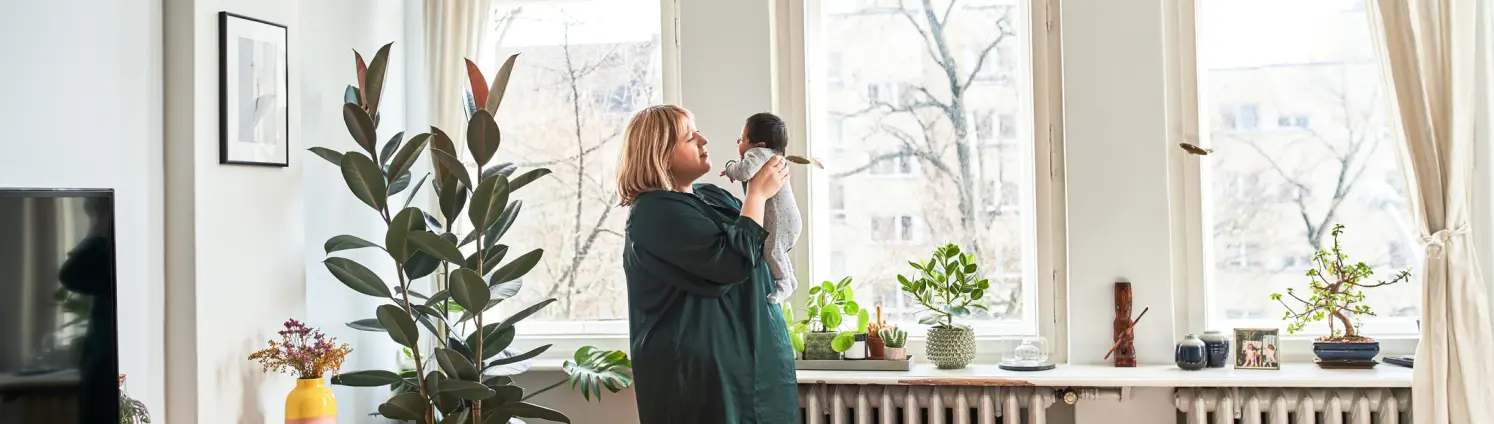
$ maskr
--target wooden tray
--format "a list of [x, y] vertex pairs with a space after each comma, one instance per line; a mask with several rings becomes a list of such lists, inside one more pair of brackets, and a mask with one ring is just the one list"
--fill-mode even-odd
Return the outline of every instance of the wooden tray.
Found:
[[795, 370], [822, 370], [845, 371], [910, 371], [914, 363], [914, 356], [909, 354], [904, 361], [890, 360], [811, 360], [795, 359]]

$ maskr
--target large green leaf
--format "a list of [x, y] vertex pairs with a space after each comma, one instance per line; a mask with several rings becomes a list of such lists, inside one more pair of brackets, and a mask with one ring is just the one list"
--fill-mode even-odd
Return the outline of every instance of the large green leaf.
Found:
[[803, 338], [803, 334], [798, 332], [790, 334], [791, 344], [795, 352], [804, 352], [805, 348], [805, 343]]
[[[460, 215], [467, 202], [467, 187], [461, 183], [453, 180], [450, 184], [438, 186], [438, 191], [437, 193], [442, 215], [446, 218], [446, 223], [453, 223]], [[465, 242], [460, 245], [465, 245]], [[437, 156], [442, 155], [438, 153]]]
[[[509, 204], [503, 211], [496, 224], [489, 228], [484, 235], [483, 243], [485, 248], [496, 244], [511, 227], [515, 221], [522, 207], [522, 200], [513, 200]], [[510, 190], [512, 193], [512, 184]]]
[[484, 180], [495, 175], [502, 175], [507, 178], [511, 178], [512, 174], [517, 170], [517, 166], [509, 161], [504, 163], [494, 164], [483, 169], [479, 179]]
[[477, 252], [474, 252], [466, 258], [466, 267], [480, 271], [481, 274], [491, 274], [492, 271], [499, 267], [499, 264], [508, 251], [507, 245], [496, 245], [485, 250], [485, 255], [479, 265], [478, 261]]
[[399, 132], [388, 141], [382, 148], [379, 153], [378, 159], [379, 163], [387, 165], [392, 157], [403, 141], [403, 132]]
[[477, 272], [470, 269], [462, 268], [453, 272], [449, 281], [450, 291], [454, 300], [466, 310], [480, 312], [484, 310], [490, 299], [489, 289]]
[[387, 73], [388, 57], [390, 49], [393, 43], [392, 42], [381, 47], [376, 53], [370, 63], [366, 76], [366, 84], [363, 90], [366, 97], [370, 115], [376, 114], [379, 109], [382, 98], [382, 90]]
[[513, 178], [510, 184], [510, 191], [516, 191], [541, 177], [551, 174], [551, 170], [544, 168], [538, 168], [525, 172], [525, 173]]
[[407, 171], [400, 174], [391, 181], [388, 186], [388, 191], [387, 195], [391, 197], [398, 194], [408, 187], [412, 178], [412, 174]]
[[[443, 152], [455, 158], [457, 151], [451, 138], [443, 131], [439, 128], [435, 127], [431, 127], [430, 149], [434, 152]], [[443, 185], [450, 181], [454, 181], [455, 176], [451, 174], [445, 164], [433, 156], [432, 161], [437, 185]], [[460, 167], [456, 169], [462, 169], [465, 173], [464, 169]], [[472, 187], [469, 183], [468, 187]]]
[[405, 262], [417, 248], [408, 240], [411, 234], [420, 230], [424, 225], [421, 213], [417, 208], [404, 208], [392, 218], [386, 231], [386, 238], [385, 242], [386, 248], [392, 258], [397, 262]]
[[[449, 175], [448, 180], [454, 178], [459, 181], [466, 187], [473, 187], [471, 178], [465, 167], [456, 156], [450, 153], [439, 150], [433, 150], [432, 157], [437, 166]], [[447, 184], [447, 181], [441, 180], [442, 185]]]
[[384, 332], [386, 331], [379, 323], [377, 319], [373, 318], [366, 318], [347, 323], [348, 326], [352, 328], [364, 331]]
[[422, 251], [444, 261], [460, 265], [465, 262], [464, 258], [462, 254], [455, 245], [438, 235], [434, 233], [426, 231], [418, 231], [409, 233], [409, 242]]
[[482, 400], [491, 397], [495, 394], [493, 390], [477, 382], [460, 380], [444, 380], [440, 388], [439, 393], [447, 393], [463, 399], [472, 400]]
[[[509, 346], [516, 336], [516, 330], [511, 327], [505, 328], [497, 324], [488, 324], [483, 326], [481, 331], [483, 335], [481, 356], [483, 360], [494, 356]], [[469, 347], [478, 345], [477, 341], [478, 331], [475, 331], [467, 337], [466, 343]]]
[[494, 285], [491, 288], [491, 299], [507, 299], [517, 295], [522, 287], [522, 282], [517, 280]]
[[390, 173], [393, 174], [403, 173], [411, 168], [422, 152], [425, 148], [430, 138], [430, 134], [426, 133], [422, 133], [415, 136], [395, 155], [390, 163]]
[[500, 328], [509, 328], [526, 318], [537, 312], [541, 309], [557, 301], [555, 298], [549, 298], [528, 307], [506, 318], [498, 324]]
[[338, 251], [372, 247], [375, 248], [382, 248], [376, 244], [355, 236], [349, 235], [338, 235], [327, 240], [324, 244], [325, 253], [330, 254]]
[[491, 113], [485, 110], [478, 110], [469, 119], [467, 131], [467, 143], [469, 151], [476, 163], [480, 166], [485, 166], [497, 151], [501, 141], [499, 129]]
[[[351, 103], [361, 105], [362, 103], [361, 96], [359, 92], [359, 88], [352, 85], [350, 85], [345, 88], [344, 99], [345, 103]], [[361, 71], [360, 76], [361, 78]]]
[[414, 280], [428, 276], [438, 269], [441, 262], [437, 259], [423, 252], [415, 251], [404, 265], [403, 269], [408, 279]]
[[366, 267], [347, 258], [333, 257], [324, 260], [324, 266], [340, 281], [357, 292], [372, 296], [388, 298], [392, 295], [387, 285], [373, 272]]
[[419, 338], [419, 331], [414, 321], [403, 310], [396, 306], [386, 304], [378, 307], [376, 314], [381, 326], [387, 330], [391, 339], [397, 343], [406, 347], [415, 348]]
[[543, 249], [535, 249], [506, 264], [495, 271], [488, 281], [490, 285], [497, 285], [518, 279], [534, 268], [542, 257], [543, 253]]
[[831, 348], [836, 352], [842, 353], [850, 349], [854, 342], [854, 336], [851, 332], [847, 331], [845, 332], [841, 332], [835, 335], [831, 342]]
[[558, 411], [542, 406], [526, 402], [513, 402], [502, 406], [498, 408], [501, 413], [511, 415], [515, 417], [534, 418], [568, 424], [572, 421], [564, 414]]
[[515, 349], [504, 349], [492, 358], [495, 359], [490, 362], [488, 366], [484, 366], [484, 375], [494, 375], [513, 376], [525, 373], [531, 369], [532, 365], [532, 361], [524, 360], [513, 361], [494, 365], [496, 362], [517, 357], [522, 354]]
[[632, 378], [628, 373], [631, 369], [631, 362], [623, 352], [601, 350], [591, 346], [584, 346], [575, 353], [573, 360], [566, 361], [563, 365], [563, 370], [568, 374], [572, 389], [580, 388], [584, 398], [590, 401], [593, 396], [600, 400], [602, 387], [606, 388], [613, 394], [632, 384]]
[[469, 89], [468, 94], [472, 96], [475, 104], [485, 104], [488, 94], [488, 89], [486, 80], [479, 67], [472, 60], [468, 59], [465, 62], [468, 75]]
[[377, 157], [377, 137], [374, 123], [370, 115], [358, 105], [346, 102], [343, 106], [343, 117], [346, 127], [356, 143], [371, 157]]
[[400, 377], [396, 374], [392, 372], [384, 370], [367, 370], [338, 374], [330, 378], [331, 384], [354, 387], [371, 387], [386, 386], [400, 381]]
[[442, 370], [450, 376], [468, 381], [477, 381], [479, 377], [478, 371], [472, 362], [470, 362], [466, 356], [452, 349], [446, 348], [444, 349], [437, 349], [434, 354]]
[[343, 153], [323, 147], [314, 147], [307, 149], [310, 151], [334, 165], [340, 165]]
[[483, 103], [483, 109], [491, 114], [496, 115], [505, 93], [507, 85], [513, 70], [518, 54], [512, 54], [504, 63], [494, 78], [489, 89], [488, 95]]
[[355, 196], [367, 205], [379, 211], [384, 211], [387, 199], [385, 180], [379, 166], [372, 161], [369, 157], [357, 152], [347, 152], [343, 157], [340, 166], [346, 183]]
[[507, 178], [500, 176], [495, 176], [481, 182], [473, 192], [470, 204], [468, 206], [468, 218], [474, 227], [474, 231], [485, 231], [497, 222], [508, 202], [509, 191]]
[[820, 311], [820, 320], [826, 331], [835, 330], [842, 322], [843, 317], [840, 311], [834, 308], [828, 307]]
[[[499, 366], [509, 365], [522, 363], [536, 357], [551, 348], [553, 345], [548, 344], [536, 348], [528, 352], [519, 354], [515, 351], [510, 349], [506, 349], [498, 355], [484, 367], [485, 371], [489, 368]], [[528, 369], [528, 365], [525, 365], [523, 370], [508, 373], [500, 372], [494, 374], [512, 375], [521, 373]]]
[[385, 403], [380, 405], [377, 410], [381, 415], [387, 418], [399, 420], [418, 420], [423, 418], [429, 407], [427, 399], [418, 393], [404, 393], [395, 396]]

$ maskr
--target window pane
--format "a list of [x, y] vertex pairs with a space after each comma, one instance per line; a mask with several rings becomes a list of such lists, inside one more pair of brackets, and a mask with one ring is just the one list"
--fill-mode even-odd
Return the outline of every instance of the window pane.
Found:
[[[504, 141], [493, 162], [515, 162], [521, 173], [540, 166], [554, 171], [514, 194], [523, 203], [519, 223], [502, 238], [511, 248], [504, 263], [532, 249], [544, 249], [543, 261], [527, 274], [517, 300], [505, 302], [493, 312], [502, 316], [551, 296], [559, 300], [522, 324], [521, 332], [596, 332], [599, 327], [626, 331], [626, 327], [586, 324], [596, 320], [625, 321], [627, 296], [621, 266], [622, 232], [627, 210], [619, 207], [613, 178], [622, 132], [632, 111], [662, 102], [659, 2], [650, 0], [565, 0], [544, 2], [495, 1], [494, 18], [483, 36], [485, 46], [478, 64], [490, 79], [510, 54], [520, 53], [498, 115]], [[448, 134], [465, 133], [459, 129], [445, 129]]]
[[[1200, 0], [1198, 21], [1201, 111], [1219, 111], [1201, 117], [1215, 152], [1205, 157], [1205, 220], [1210, 237], [1207, 263], [1210, 328], [1281, 326], [1286, 307], [1269, 296], [1293, 287], [1306, 299], [1313, 252], [1333, 248], [1332, 229], [1336, 223], [1347, 227], [1340, 241], [1353, 262], [1362, 261], [1376, 270], [1373, 279], [1389, 278], [1422, 259], [1403, 181], [1400, 177], [1384, 88], [1373, 49], [1365, 10], [1349, 0]], [[1414, 331], [1420, 303], [1419, 281], [1413, 276], [1412, 282], [1363, 290], [1369, 305], [1380, 317], [1361, 317], [1367, 334]], [[1327, 324], [1308, 328], [1309, 333], [1326, 334]], [[1288, 304], [1300, 313], [1300, 305], [1287, 296]], [[1262, 22], [1271, 22], [1270, 31], [1260, 31]]]
[[[922, 309], [898, 290], [897, 275], [914, 276], [908, 261], [926, 260], [937, 246], [952, 242], [973, 253], [993, 287], [980, 302], [991, 309], [967, 320], [971, 324], [995, 329], [981, 334], [1035, 334], [1036, 238], [1033, 201], [1033, 151], [1029, 3], [1018, 0], [956, 0], [945, 15], [946, 1], [934, 2], [937, 12], [930, 16], [918, 1], [823, 0], [816, 44], [807, 48], [822, 63], [837, 63], [844, 87], [826, 83], [834, 69], [811, 69], [812, 94], [810, 116], [816, 133], [837, 131], [854, 135], [837, 147], [825, 142], [810, 145], [813, 154], [826, 159], [827, 171], [811, 177], [828, 179], [813, 196], [832, 196], [830, 202], [810, 202], [817, 207], [842, 207], [850, 211], [870, 211], [869, 218], [813, 223], [825, 227], [826, 242], [814, 244], [815, 263], [838, 265], [813, 269], [815, 281], [840, 280], [840, 263], [856, 283], [858, 301], [867, 307], [880, 301], [889, 320], [916, 327], [912, 313]], [[835, 258], [836, 251], [855, 259], [847, 263]], [[1004, 204], [1011, 195], [1011, 211], [995, 206]]]

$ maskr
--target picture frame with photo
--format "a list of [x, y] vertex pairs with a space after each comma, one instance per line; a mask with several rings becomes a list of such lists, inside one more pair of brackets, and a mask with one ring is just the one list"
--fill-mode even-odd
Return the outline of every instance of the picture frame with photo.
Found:
[[220, 164], [231, 164], [288, 167], [290, 152], [288, 69], [288, 27], [276, 23], [226, 12], [219, 12], [219, 40]]
[[1235, 359], [1234, 368], [1242, 369], [1279, 370], [1282, 354], [1278, 328], [1235, 328], [1234, 333], [1234, 355]]

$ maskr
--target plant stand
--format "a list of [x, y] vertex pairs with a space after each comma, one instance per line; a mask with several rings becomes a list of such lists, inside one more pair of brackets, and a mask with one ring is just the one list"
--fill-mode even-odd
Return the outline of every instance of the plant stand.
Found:
[[915, 363], [913, 355], [909, 354], [904, 360], [815, 360], [795, 359], [795, 370], [859, 371], [910, 371]]

